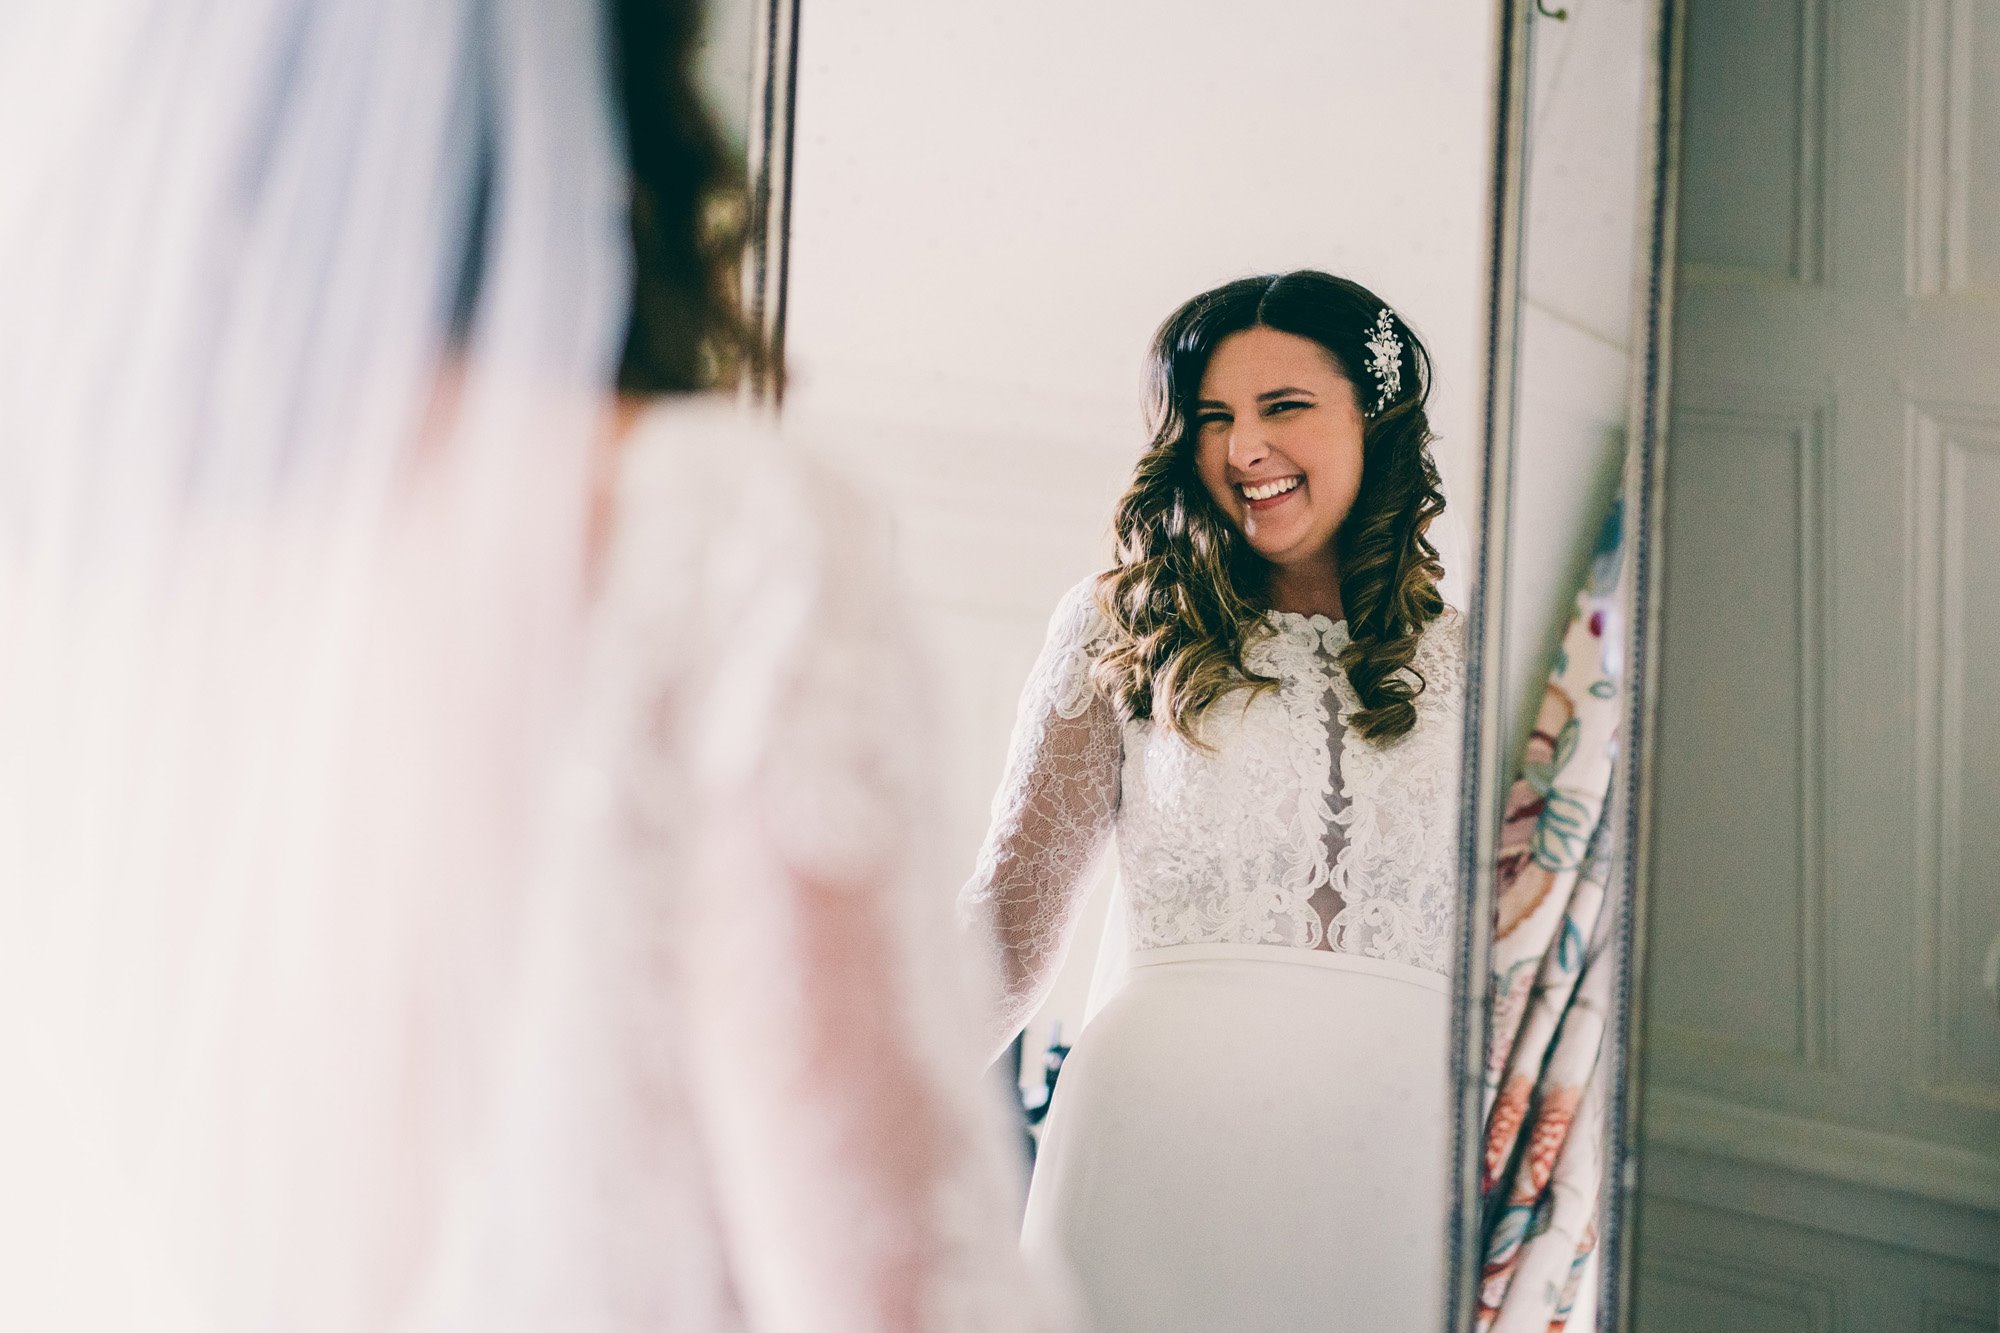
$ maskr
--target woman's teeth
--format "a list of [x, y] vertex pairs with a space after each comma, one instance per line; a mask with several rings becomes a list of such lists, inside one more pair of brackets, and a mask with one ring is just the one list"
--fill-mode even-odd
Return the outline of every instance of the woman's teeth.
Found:
[[1295, 476], [1259, 485], [1242, 487], [1242, 492], [1246, 499], [1253, 501], [1259, 501], [1275, 497], [1296, 488], [1302, 481], [1302, 477]]

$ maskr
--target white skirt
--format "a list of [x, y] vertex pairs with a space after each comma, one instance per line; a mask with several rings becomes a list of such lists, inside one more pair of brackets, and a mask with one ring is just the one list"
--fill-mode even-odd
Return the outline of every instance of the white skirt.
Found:
[[1432, 972], [1364, 957], [1275, 946], [1196, 945], [1134, 952], [1126, 980], [1087, 1026], [1064, 1065], [1042, 1141], [1024, 1222], [1024, 1247], [1039, 1260], [1061, 1263], [1072, 1273], [1099, 1333], [1338, 1329], [1434, 1331], [1442, 1323], [1449, 1171], [1448, 982]]

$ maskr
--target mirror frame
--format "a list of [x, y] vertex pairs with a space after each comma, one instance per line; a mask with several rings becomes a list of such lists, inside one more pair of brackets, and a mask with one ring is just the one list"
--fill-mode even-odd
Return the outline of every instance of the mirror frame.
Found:
[[1461, 911], [1456, 934], [1452, 995], [1455, 1016], [1450, 1047], [1452, 1195], [1447, 1201], [1445, 1330], [1471, 1328], [1483, 1266], [1483, 1210], [1480, 1185], [1483, 1160], [1482, 1084], [1490, 1020], [1488, 997], [1497, 842], [1509, 779], [1500, 746], [1507, 596], [1518, 385], [1523, 244], [1526, 194], [1531, 1], [1496, 0], [1493, 116], [1487, 207], [1488, 284], [1482, 367], [1484, 386], [1479, 478], [1479, 539], [1467, 610], [1466, 697], [1461, 773], [1458, 882]]
[[[1599, 1207], [1597, 1333], [1617, 1333], [1631, 1323], [1642, 1100], [1638, 1089], [1653, 738], [1656, 725], [1660, 560], [1669, 404], [1685, 0], [1650, 0], [1644, 115], [1637, 182], [1640, 233], [1634, 256], [1633, 372], [1628, 392], [1622, 493], [1626, 517], [1626, 684], [1620, 748], [1608, 810], [1620, 838], [1612, 875], [1613, 949], [1618, 968], [1601, 1061], [1607, 1062], [1605, 1169]], [[1452, 1276], [1446, 1329], [1471, 1330], [1483, 1268], [1481, 1084], [1490, 1020], [1489, 995], [1497, 837], [1511, 780], [1511, 759], [1498, 751], [1505, 633], [1518, 385], [1532, 22], [1529, 0], [1499, 0], [1497, 19], [1493, 177], [1488, 207], [1491, 262], [1481, 544], [1468, 627], [1480, 650], [1469, 654], [1464, 769], [1472, 788], [1462, 805], [1461, 900], [1469, 904], [1460, 928], [1452, 1073], [1459, 1096], [1454, 1110], [1453, 1151], [1458, 1170], [1447, 1246]]]
[[[1680, 164], [1680, 78], [1687, 0], [1651, 0], [1638, 183], [1640, 232], [1634, 254], [1634, 372], [1626, 400], [1626, 458], [1622, 488], [1626, 518], [1626, 694], [1608, 818], [1619, 835], [1612, 879], [1612, 950], [1618, 972], [1606, 1033], [1606, 1169], [1598, 1203], [1598, 1330], [1608, 1333], [1630, 1326], [1638, 1231], [1640, 1023], [1646, 973], [1646, 899], [1658, 656], [1660, 561], [1674, 311], [1674, 233]], [[1484, 1259], [1480, 1178], [1485, 1131], [1480, 1116], [1492, 978], [1492, 915], [1500, 822], [1512, 776], [1499, 749], [1502, 664], [1506, 658], [1506, 580], [1512, 513], [1526, 194], [1532, 10], [1527, 0], [1499, 0], [1494, 89], [1494, 153], [1487, 228], [1491, 247], [1481, 548], [1469, 626], [1481, 649], [1468, 657], [1462, 887], [1468, 887], [1458, 962], [1458, 1021], [1452, 1046], [1454, 1160], [1458, 1166], [1448, 1253], [1453, 1270], [1445, 1329], [1472, 1329]]]
[[754, 27], [746, 143], [746, 187], [748, 202], [742, 270], [741, 299], [744, 318], [761, 351], [740, 388], [745, 401], [774, 412], [782, 405], [798, 56], [798, 26], [801, 0], [761, 0]]
[[1639, 1083], [1641, 1068], [1654, 740], [1657, 732], [1661, 561], [1669, 432], [1686, 0], [1654, 0], [1647, 90], [1648, 138], [1640, 213], [1644, 223], [1634, 345], [1640, 352], [1628, 412], [1628, 450], [1624, 486], [1630, 553], [1626, 656], [1628, 685], [1621, 728], [1626, 740], [1614, 779], [1620, 838], [1615, 883], [1622, 908], [1614, 936], [1621, 964], [1607, 1035], [1611, 1063], [1606, 1132], [1607, 1169], [1600, 1204], [1599, 1333], [1617, 1333], [1630, 1325], [1636, 1276], [1642, 1099]]
[[[1451, 1043], [1453, 1196], [1448, 1203], [1446, 1330], [1470, 1329], [1483, 1267], [1481, 1090], [1487, 1034], [1494, 873], [1510, 764], [1499, 745], [1516, 432], [1533, 0], [1495, 0], [1494, 116], [1487, 208], [1488, 279], [1479, 503], [1481, 531], [1469, 604], [1466, 713], [1462, 772], [1473, 786], [1461, 803], [1459, 875], [1464, 912], [1457, 932], [1453, 991], [1457, 1015]], [[1652, 744], [1658, 708], [1651, 684], [1658, 657], [1659, 565], [1666, 459], [1685, 0], [1650, 0], [1651, 15], [1639, 205], [1641, 233], [1635, 255], [1634, 373], [1628, 399], [1624, 493], [1629, 571], [1626, 659], [1628, 684], [1612, 810], [1621, 835], [1611, 895], [1619, 910], [1613, 937], [1621, 963], [1603, 1058], [1609, 1060], [1604, 1187], [1600, 1200], [1598, 1333], [1617, 1333], [1629, 1324], [1634, 1274], [1641, 1100], [1635, 1039], [1641, 1027]], [[746, 401], [775, 412], [782, 400], [801, 0], [760, 0], [752, 57], [746, 172], [748, 211], [742, 278], [742, 309], [765, 354], [742, 388]]]

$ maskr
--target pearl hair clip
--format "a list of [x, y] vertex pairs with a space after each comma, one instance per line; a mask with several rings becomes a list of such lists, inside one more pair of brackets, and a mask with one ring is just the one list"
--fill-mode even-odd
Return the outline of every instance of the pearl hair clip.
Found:
[[1402, 342], [1395, 331], [1389, 309], [1385, 306], [1378, 313], [1370, 338], [1365, 345], [1371, 354], [1368, 368], [1378, 384], [1378, 394], [1372, 415], [1378, 415], [1400, 394]]

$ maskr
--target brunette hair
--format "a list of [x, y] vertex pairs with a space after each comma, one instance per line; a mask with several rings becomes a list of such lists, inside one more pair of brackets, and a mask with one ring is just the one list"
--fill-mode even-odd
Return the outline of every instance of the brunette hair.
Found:
[[1254, 326], [1310, 339], [1328, 352], [1352, 385], [1365, 417], [1362, 474], [1357, 497], [1335, 540], [1349, 641], [1338, 659], [1361, 703], [1351, 722], [1367, 740], [1390, 741], [1411, 730], [1424, 680], [1412, 663], [1424, 629], [1443, 612], [1438, 553], [1425, 533], [1444, 507], [1426, 408], [1432, 375], [1428, 354], [1410, 326], [1391, 316], [1400, 342], [1401, 391], [1377, 413], [1367, 344], [1384, 302], [1359, 284], [1314, 269], [1233, 281], [1191, 299], [1161, 325], [1152, 347], [1155, 434], [1115, 512], [1115, 565], [1097, 578], [1096, 598], [1112, 625], [1111, 646], [1093, 667], [1093, 684], [1124, 719], [1158, 719], [1197, 744], [1196, 721], [1209, 704], [1237, 688], [1266, 689], [1277, 683], [1245, 666], [1244, 649], [1269, 627], [1260, 604], [1270, 569], [1208, 495], [1195, 470], [1195, 404], [1208, 363], [1222, 339]]
[[730, 382], [744, 365], [760, 359], [756, 341], [739, 312], [736, 284], [745, 224], [741, 172], [731, 161], [703, 102], [695, 72], [703, 8], [692, 0], [610, 0], [614, 82], [622, 109], [631, 181], [630, 228], [633, 253], [631, 313], [616, 383], [621, 391], [639, 396], [688, 392]]

